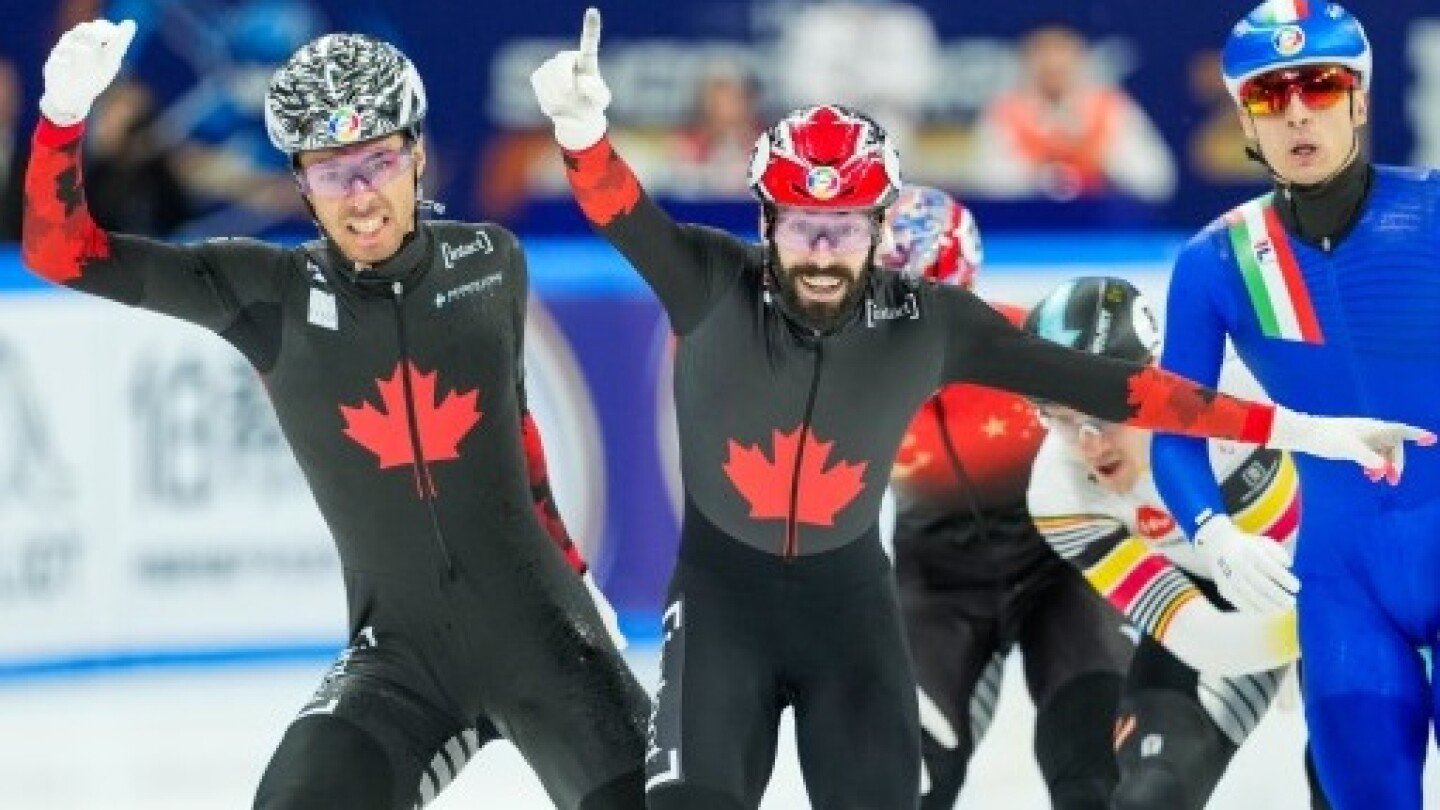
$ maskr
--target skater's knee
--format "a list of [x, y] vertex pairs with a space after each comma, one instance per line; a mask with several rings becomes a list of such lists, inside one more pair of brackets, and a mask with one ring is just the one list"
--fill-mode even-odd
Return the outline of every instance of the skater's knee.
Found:
[[391, 765], [384, 751], [371, 737], [349, 722], [329, 715], [315, 715], [300, 719], [291, 726], [272, 758], [258, 788], [255, 803], [256, 810], [327, 810], [338, 807], [354, 810], [385, 810], [394, 804], [394, 787]]

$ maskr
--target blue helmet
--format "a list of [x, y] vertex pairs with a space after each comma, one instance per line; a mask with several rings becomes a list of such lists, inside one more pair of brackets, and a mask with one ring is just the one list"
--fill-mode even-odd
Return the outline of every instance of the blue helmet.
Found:
[[1372, 50], [1360, 22], [1340, 5], [1319, 0], [1267, 0], [1236, 24], [1226, 41], [1222, 56], [1224, 79], [1231, 97], [1238, 101], [1240, 86], [1254, 76], [1274, 70], [1309, 64], [1339, 64], [1356, 73], [1364, 90], [1369, 91], [1372, 69]]

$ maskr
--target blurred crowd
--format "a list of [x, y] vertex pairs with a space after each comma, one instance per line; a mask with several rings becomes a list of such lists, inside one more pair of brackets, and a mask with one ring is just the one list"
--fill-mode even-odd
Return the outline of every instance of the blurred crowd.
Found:
[[[941, 186], [973, 200], [1040, 200], [1064, 203], [1124, 199], [1142, 208], [1174, 198], [1181, 159], [1198, 178], [1217, 183], [1254, 182], [1259, 174], [1243, 159], [1242, 136], [1226, 99], [1213, 53], [1194, 58], [1190, 102], [1206, 112], [1188, 144], [1166, 143], [1145, 110], [1125, 89], [1125, 78], [1135, 69], [1122, 42], [1092, 41], [1073, 28], [1046, 24], [1012, 40], [943, 42], [924, 9], [904, 2], [780, 0], [771, 28], [697, 54], [638, 43], [611, 74], [647, 89], [642, 103], [626, 105], [628, 87], [617, 92], [613, 134], [655, 195], [695, 201], [743, 199], [751, 146], [768, 121], [793, 106], [824, 101], [848, 104], [878, 119], [901, 143], [909, 180]], [[258, 233], [279, 224], [306, 225], [288, 169], [266, 145], [259, 107], [269, 73], [293, 48], [330, 27], [314, 4], [303, 0], [245, 0], [228, 6], [220, 19], [162, 0], [119, 0], [95, 5], [95, 13], [141, 15], [140, 53], [164, 48], [189, 66], [190, 84], [158, 91], [144, 67], [133, 69], [103, 97], [89, 126], [86, 149], [87, 187], [96, 216], [109, 227], [163, 237]], [[512, 222], [535, 200], [568, 198], [558, 155], [535, 110], [506, 110], [501, 84], [527, 71], [527, 52], [503, 49], [492, 66], [492, 131], [438, 151], [427, 184], [462, 214]], [[17, 238], [25, 153], [38, 88], [21, 88], [14, 66], [0, 58], [0, 242]]]

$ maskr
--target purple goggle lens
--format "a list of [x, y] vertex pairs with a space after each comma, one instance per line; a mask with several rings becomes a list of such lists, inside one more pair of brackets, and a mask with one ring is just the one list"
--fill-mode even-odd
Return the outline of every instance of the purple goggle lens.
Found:
[[413, 163], [413, 154], [409, 145], [403, 147], [379, 149], [334, 157], [314, 163], [300, 170], [299, 175], [301, 187], [307, 193], [322, 197], [337, 198], [349, 195], [358, 179], [372, 190], [379, 188], [410, 168]]

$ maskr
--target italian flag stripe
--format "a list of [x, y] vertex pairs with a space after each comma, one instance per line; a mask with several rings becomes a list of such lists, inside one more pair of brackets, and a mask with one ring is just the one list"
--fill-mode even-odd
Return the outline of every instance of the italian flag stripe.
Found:
[[1308, 0], [1270, 0], [1269, 9], [1273, 22], [1278, 24], [1293, 23], [1308, 16]]
[[1288, 238], [1272, 204], [1263, 208], [1266, 229], [1276, 250], [1278, 264], [1282, 274], [1289, 299], [1293, 303], [1295, 316], [1303, 339], [1308, 342], [1324, 343], [1312, 303]]
[[1227, 217], [1231, 243], [1262, 332], [1268, 337], [1323, 344], [1323, 337], [1307, 290], [1285, 233], [1271, 207], [1269, 196], [1246, 203]]
[[1248, 233], [1243, 219], [1237, 215], [1231, 218], [1230, 233], [1232, 248], [1240, 267], [1243, 279], [1263, 333], [1268, 337], [1279, 337], [1279, 330], [1276, 319], [1264, 286], [1263, 276], [1252, 252]]

